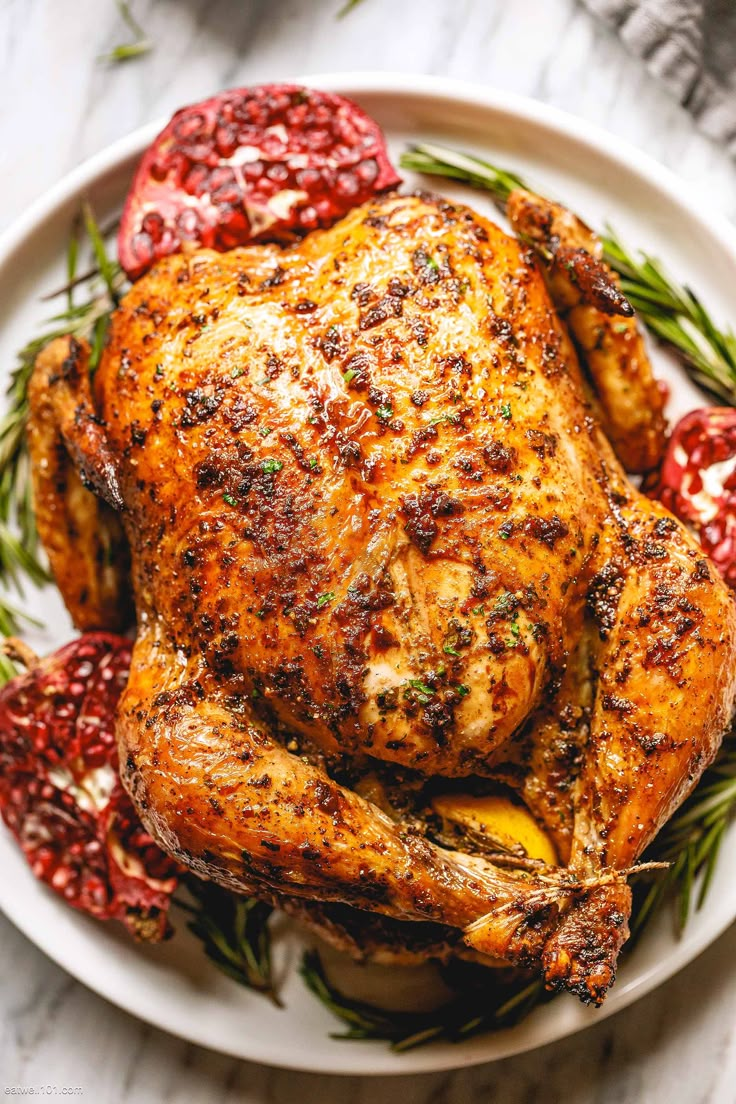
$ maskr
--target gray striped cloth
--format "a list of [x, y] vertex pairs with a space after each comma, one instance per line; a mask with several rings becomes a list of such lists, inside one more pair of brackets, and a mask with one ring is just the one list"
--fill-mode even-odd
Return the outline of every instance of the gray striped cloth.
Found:
[[643, 58], [651, 72], [663, 80], [696, 119], [703, 130], [721, 143], [736, 157], [736, 0], [583, 0], [590, 9], [614, 26], [627, 46]]

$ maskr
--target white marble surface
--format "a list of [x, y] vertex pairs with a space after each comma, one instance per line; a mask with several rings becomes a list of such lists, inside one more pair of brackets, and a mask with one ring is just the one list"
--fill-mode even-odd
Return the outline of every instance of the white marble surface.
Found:
[[[574, 0], [367, 0], [344, 20], [335, 20], [339, 0], [132, 0], [132, 7], [156, 45], [152, 55], [114, 67], [98, 62], [98, 56], [129, 37], [111, 0], [0, 0], [0, 147], [2, 160], [0, 230], [73, 165], [138, 125], [224, 86], [309, 72], [373, 68], [461, 76], [529, 94], [600, 123], [642, 147], [700, 186], [704, 200], [736, 218], [736, 166], [694, 129], [688, 117]], [[232, 1061], [178, 1041], [118, 1011], [74, 982], [0, 917], [0, 1095], [18, 1086], [81, 1087], [83, 1099], [101, 1104], [201, 1104], [206, 1101], [289, 1104], [296, 1099], [323, 1104], [462, 1104], [494, 1100], [507, 1104], [650, 1104], [731, 1104], [736, 1098], [736, 927], [683, 973], [634, 1007], [582, 1035], [537, 1052], [490, 1066], [451, 1074], [374, 1081], [297, 1075]]]

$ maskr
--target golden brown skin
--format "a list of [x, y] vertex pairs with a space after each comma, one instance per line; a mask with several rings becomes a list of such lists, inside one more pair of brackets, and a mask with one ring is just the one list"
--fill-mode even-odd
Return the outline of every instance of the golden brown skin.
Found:
[[602, 261], [602, 244], [596, 234], [569, 210], [533, 193], [518, 188], [509, 198], [507, 213], [514, 231], [536, 249], [542, 257], [555, 306], [568, 325], [592, 379], [598, 401], [597, 410], [607, 435], [627, 472], [643, 473], [654, 469], [662, 458], [665, 441], [664, 394], [654, 377], [641, 330], [627, 301], [620, 291], [616, 274]]
[[[99, 480], [111, 465], [131, 553], [138, 631], [130, 682], [121, 704], [118, 731], [124, 777], [145, 823], [165, 848], [202, 875], [244, 892], [360, 908], [404, 921], [428, 921], [464, 931], [467, 944], [493, 957], [542, 966], [548, 981], [598, 1003], [612, 981], [631, 903], [625, 873], [714, 756], [734, 703], [736, 620], [731, 595], [682, 525], [629, 486], [585, 401], [577, 364], [532, 253], [475, 213], [429, 196], [381, 198], [287, 250], [265, 247], [171, 257], [136, 284], [112, 319], [109, 344], [95, 378], [96, 410], [103, 424]], [[569, 865], [516, 870], [433, 844], [411, 816], [391, 816], [338, 780], [372, 773], [377, 764], [440, 789], [452, 779], [514, 778]], [[49, 384], [63, 409], [68, 383]]]
[[133, 621], [133, 605], [130, 584], [128, 547], [118, 513], [84, 484], [84, 454], [94, 456], [89, 473], [100, 491], [118, 507], [122, 504], [114, 489], [104, 487], [97, 477], [106, 471], [100, 460], [105, 451], [89, 394], [88, 351], [62, 337], [49, 344], [39, 355], [27, 394], [33, 413], [27, 435], [31, 463], [36, 524], [53, 572], [75, 626], [82, 630], [100, 629], [123, 630]]

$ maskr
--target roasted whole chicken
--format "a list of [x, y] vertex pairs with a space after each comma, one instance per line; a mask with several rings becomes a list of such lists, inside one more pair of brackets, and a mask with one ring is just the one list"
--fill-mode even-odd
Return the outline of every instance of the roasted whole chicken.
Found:
[[[336, 225], [285, 248], [268, 245], [166, 257], [134, 286], [113, 316], [107, 348], [90, 385], [87, 346], [68, 338], [53, 343], [39, 357], [31, 387], [30, 438], [39, 529], [76, 625], [119, 630], [135, 608], [136, 639], [130, 680], [119, 709], [117, 730], [123, 778], [146, 826], [166, 851], [204, 878], [274, 901], [357, 954], [400, 946], [438, 955], [447, 947], [542, 970], [548, 984], [598, 1004], [612, 982], [632, 903], [627, 878], [642, 852], [712, 760], [731, 714], [736, 686], [736, 618], [730, 593], [685, 527], [630, 485], [600, 423], [632, 470], [649, 465], [663, 432], [661, 402], [623, 298], [579, 242], [545, 276], [529, 242], [543, 237], [561, 257], [559, 212], [524, 194], [510, 209], [526, 245], [469, 209], [429, 196], [392, 194], [355, 209]], [[548, 841], [547, 851], [501, 847], [451, 813], [506, 796]]]

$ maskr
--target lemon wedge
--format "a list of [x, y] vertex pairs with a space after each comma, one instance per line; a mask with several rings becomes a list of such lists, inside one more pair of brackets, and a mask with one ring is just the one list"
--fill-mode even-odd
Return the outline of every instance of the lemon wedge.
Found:
[[499, 850], [514, 852], [521, 847], [529, 858], [539, 859], [554, 866], [558, 861], [553, 843], [527, 809], [506, 797], [497, 795], [477, 796], [462, 794], [448, 794], [435, 797], [432, 801], [432, 807], [446, 824], [457, 825], [485, 838], [491, 846], [497, 846]]

